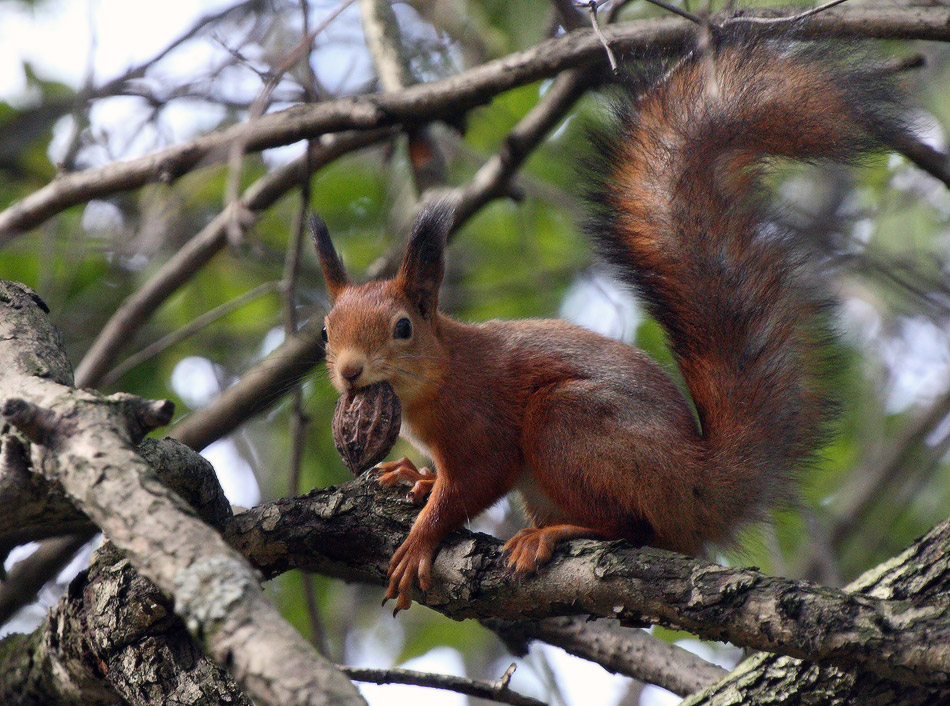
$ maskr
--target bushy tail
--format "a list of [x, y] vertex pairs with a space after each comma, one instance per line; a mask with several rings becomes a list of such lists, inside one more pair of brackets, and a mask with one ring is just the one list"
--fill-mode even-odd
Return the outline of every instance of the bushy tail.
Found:
[[804, 160], [853, 160], [901, 129], [897, 101], [881, 73], [834, 60], [827, 48], [732, 37], [707, 53], [695, 52], [646, 88], [634, 89], [619, 109], [615, 126], [596, 139], [590, 234], [604, 255], [636, 289], [664, 329], [696, 407], [701, 426], [699, 477], [703, 486], [703, 516], [705, 539], [728, 542], [737, 524], [759, 518], [766, 508], [789, 497], [795, 470], [812, 458], [823, 440], [832, 407], [820, 368], [827, 359], [826, 297], [804, 264], [804, 251], [767, 221], [759, 177], [764, 160], [775, 155]]

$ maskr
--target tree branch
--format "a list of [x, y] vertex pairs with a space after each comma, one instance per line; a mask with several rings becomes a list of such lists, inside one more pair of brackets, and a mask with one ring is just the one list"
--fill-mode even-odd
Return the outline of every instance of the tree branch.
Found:
[[447, 690], [482, 699], [486, 699], [515, 706], [544, 706], [543, 702], [517, 693], [509, 689], [509, 679], [515, 665], [500, 679], [493, 682], [487, 682], [449, 675], [435, 674], [403, 669], [373, 669], [342, 666], [341, 670], [353, 680], [381, 684], [406, 684]]
[[[0, 244], [9, 241], [66, 208], [88, 200], [131, 189], [152, 181], [170, 182], [202, 164], [223, 159], [230, 142], [246, 135], [248, 151], [256, 151], [344, 130], [370, 130], [398, 124], [416, 125], [455, 115], [482, 104], [503, 91], [580, 66], [599, 65], [605, 61], [603, 47], [593, 30], [578, 30], [540, 43], [533, 47], [487, 63], [453, 77], [391, 93], [329, 101], [311, 106], [299, 106], [261, 117], [249, 131], [247, 124], [239, 124], [138, 159], [64, 176], [0, 212]], [[950, 9], [942, 7], [854, 7], [845, 5], [812, 17], [794, 30], [796, 35], [809, 38], [835, 36], [893, 39], [925, 39], [943, 41], [950, 39]], [[618, 52], [647, 48], [655, 50], [673, 48], [682, 43], [693, 25], [675, 17], [615, 24], [604, 31], [606, 40]], [[781, 13], [772, 10], [756, 14], [771, 18]], [[721, 22], [729, 18], [720, 16], [712, 19]]]
[[[810, 663], [788, 657], [761, 654], [744, 661], [725, 679], [683, 702], [683, 706], [731, 706], [739, 702], [746, 706], [767, 706], [779, 702], [786, 706], [809, 706], [820, 702], [824, 706], [847, 706], [876, 703], [906, 706], [926, 706], [946, 702], [949, 690], [944, 686], [895, 682], [868, 671], [839, 669], [833, 666]], [[950, 546], [950, 521], [944, 521], [898, 556], [868, 571], [849, 585], [846, 589], [882, 599], [909, 598], [921, 604], [931, 601], [944, 601], [950, 586], [950, 572], [947, 567], [947, 551]]]
[[[639, 622], [646, 621], [692, 632], [706, 639], [727, 640], [738, 645], [875, 672], [893, 680], [945, 686], [950, 680], [950, 622], [945, 601], [924, 605], [901, 599], [884, 600], [764, 575], [753, 569], [726, 568], [654, 549], [632, 550], [625, 542], [576, 541], [565, 546], [560, 557], [537, 575], [513, 581], [500, 556], [500, 541], [481, 535], [459, 531], [442, 544], [434, 565], [435, 587], [424, 596], [416, 592], [414, 598], [454, 618], [494, 618], [517, 620], [581, 614]], [[224, 535], [269, 577], [291, 568], [304, 568], [384, 586], [389, 556], [406, 534], [414, 513], [405, 502], [391, 502], [400, 491], [378, 491], [366, 477], [348, 484], [264, 505], [231, 519]]]
[[220, 665], [226, 665], [251, 697], [264, 704], [364, 704], [354, 686], [287, 624], [261, 591], [256, 574], [208, 525], [201, 521], [179, 496], [156, 480], [147, 462], [136, 453], [133, 446], [148, 430], [168, 421], [172, 410], [166, 405], [146, 402], [130, 396], [100, 397], [40, 376], [32, 359], [38, 354], [24, 345], [20, 330], [52, 331], [44, 312], [25, 287], [2, 283], [0, 287], [0, 359], [13, 362], [0, 368], [0, 387], [7, 397], [2, 406], [3, 417], [37, 445], [42, 470], [49, 480], [58, 482], [79, 507], [121, 549], [135, 568], [169, 595], [191, 631]]
[[223, 703], [246, 706], [251, 703], [226, 672], [204, 655], [174, 611], [171, 601], [150, 582], [141, 577], [115, 549], [107, 545], [97, 552], [88, 571], [80, 573], [40, 627], [30, 635], [12, 635], [0, 641], [0, 703], [10, 706], [96, 705], [109, 706], [119, 702], [133, 706], [174, 703], [183, 706], [216, 706]]
[[718, 681], [727, 675], [727, 671], [681, 648], [654, 637], [641, 629], [624, 627], [608, 621], [589, 621], [583, 618], [562, 617], [524, 622], [510, 622], [494, 620], [481, 621], [499, 634], [509, 647], [519, 654], [527, 650], [527, 642], [538, 640], [557, 646], [572, 654], [597, 663], [612, 672], [619, 673], [645, 683], [654, 684], [682, 696], [689, 695]]
[[[77, 576], [41, 626], [29, 636], [10, 636], [0, 642], [0, 703], [14, 706], [64, 704], [113, 704], [122, 699], [133, 706], [173, 703], [185, 706], [212, 706], [224, 702], [242, 706], [251, 704], [228, 675], [205, 656], [174, 613], [172, 602], [151, 582], [141, 577], [108, 542], [94, 555], [89, 568]], [[211, 465], [197, 454], [175, 442], [148, 440], [141, 447], [152, 466], [164, 469], [165, 478], [176, 484], [203, 520], [217, 526], [232, 514]], [[7, 583], [15, 581], [14, 573], [34, 556], [15, 566]]]

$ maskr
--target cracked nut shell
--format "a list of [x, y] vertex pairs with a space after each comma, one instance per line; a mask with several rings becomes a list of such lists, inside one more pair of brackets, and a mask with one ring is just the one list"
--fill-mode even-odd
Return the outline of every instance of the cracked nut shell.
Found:
[[337, 403], [332, 423], [332, 430], [336, 448], [347, 467], [356, 475], [378, 463], [386, 456], [395, 444], [401, 425], [401, 403], [389, 382], [378, 382], [363, 388], [348, 391], [340, 397]]

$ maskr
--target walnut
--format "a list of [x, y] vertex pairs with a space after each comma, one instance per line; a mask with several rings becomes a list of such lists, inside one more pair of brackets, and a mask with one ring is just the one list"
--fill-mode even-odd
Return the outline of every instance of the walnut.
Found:
[[363, 388], [348, 391], [339, 398], [333, 418], [332, 428], [335, 445], [347, 467], [356, 475], [378, 463], [389, 453], [397, 439], [401, 424], [401, 403], [389, 382], [379, 382]]

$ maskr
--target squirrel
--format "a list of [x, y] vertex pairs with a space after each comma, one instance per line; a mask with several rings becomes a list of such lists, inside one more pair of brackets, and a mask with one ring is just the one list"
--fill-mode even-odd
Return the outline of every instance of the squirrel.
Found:
[[351, 283], [324, 227], [313, 232], [332, 307], [325, 319], [326, 362], [332, 383], [340, 392], [382, 381], [391, 383], [403, 406], [402, 434], [434, 461], [435, 472], [404, 459], [376, 467], [381, 484], [411, 483], [411, 499], [426, 503], [390, 563], [387, 599], [397, 598], [396, 611], [409, 607], [413, 589], [429, 590], [433, 557], [442, 538], [513, 490], [520, 492], [531, 527], [515, 534], [503, 547], [515, 572], [531, 572], [550, 559], [556, 543], [571, 538], [621, 539], [690, 554], [735, 541], [736, 530], [792, 496], [796, 471], [812, 460], [826, 437], [834, 406], [821, 364], [828, 361], [829, 303], [802, 246], [769, 222], [760, 177], [764, 160], [776, 156], [805, 160], [854, 160], [902, 130], [899, 102], [882, 72], [833, 59], [834, 50], [812, 44], [738, 36], [717, 36], [712, 47], [691, 52], [669, 69], [628, 85], [610, 126], [594, 137], [594, 160], [586, 196], [592, 213], [586, 229], [597, 249], [663, 327], [691, 399], [687, 399], [667, 373], [640, 349], [555, 319], [460, 323], [437, 309], [451, 209], [443, 203], [424, 208], [414, 223], [400, 269], [393, 279]]

